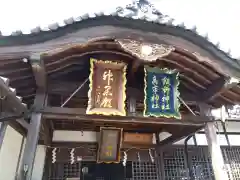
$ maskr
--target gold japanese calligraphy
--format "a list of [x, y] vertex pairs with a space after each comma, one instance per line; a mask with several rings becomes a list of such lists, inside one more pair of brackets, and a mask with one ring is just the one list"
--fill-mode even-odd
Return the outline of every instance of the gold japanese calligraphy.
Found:
[[98, 60], [94, 59], [90, 59], [90, 75], [89, 80], [90, 82], [88, 95], [89, 99], [88, 103], [87, 114], [93, 114], [112, 115], [116, 115], [125, 116], [126, 114], [125, 108], [126, 90], [125, 86], [126, 84], [126, 65], [125, 63], [109, 61]]
[[162, 90], [163, 94], [162, 101], [163, 103], [161, 109], [164, 110], [169, 110], [170, 108], [169, 99], [170, 101], [170, 79], [168, 77], [164, 77], [162, 80], [163, 87]]
[[100, 163], [110, 163], [114, 162], [115, 163], [119, 163], [120, 161], [120, 150], [122, 142], [122, 129], [120, 128], [108, 127], [101, 127], [100, 130], [100, 136], [98, 150], [97, 162]]

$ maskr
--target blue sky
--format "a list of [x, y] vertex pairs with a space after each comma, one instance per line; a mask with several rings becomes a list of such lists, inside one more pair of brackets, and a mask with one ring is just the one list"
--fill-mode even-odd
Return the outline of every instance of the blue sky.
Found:
[[[231, 48], [231, 54], [235, 57], [240, 57], [239, 43], [240, 41], [240, 22], [236, 17], [240, 17], [240, 13], [239, 9], [240, 5], [240, 1], [234, 0], [202, 0], [198, 1], [190, 0], [151, 0], [152, 3], [164, 14], [168, 15], [177, 20], [178, 23], [184, 22], [187, 26], [191, 27], [195, 25], [197, 26], [197, 30], [203, 35], [208, 33], [211, 41], [215, 43], [220, 42], [220, 46], [222, 50], [227, 51]], [[96, 12], [113, 9], [118, 6], [124, 6], [127, 4], [131, 3], [131, 0], [112, 1], [104, 0], [101, 1], [97, 0], [86, 0], [88, 1], [72, 0], [63, 1], [57, 0], [13, 0], [1, 0], [0, 21], [0, 29], [3, 35], [9, 35], [12, 31], [21, 30], [25, 33], [29, 33], [30, 30], [37, 26], [46, 27], [50, 24], [57, 22], [62, 23], [64, 19], [71, 17], [76, 17], [88, 12]]]

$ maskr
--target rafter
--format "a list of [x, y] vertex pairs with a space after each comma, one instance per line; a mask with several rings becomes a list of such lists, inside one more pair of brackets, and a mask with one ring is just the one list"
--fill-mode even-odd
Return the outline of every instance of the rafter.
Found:
[[219, 94], [225, 86], [226, 82], [226, 79], [223, 77], [221, 77], [212, 82], [212, 84], [205, 90], [207, 91], [202, 92], [200, 95], [202, 101], [204, 102], [213, 98]]
[[237, 83], [229, 83], [230, 79], [231, 78], [226, 78], [222, 76], [223, 77], [218, 78], [214, 81], [213, 81], [211, 85], [209, 85], [205, 91], [201, 90], [198, 90], [200, 91], [196, 93], [198, 94], [196, 101], [205, 102], [209, 101], [210, 100], [219, 95], [225, 91], [237, 85]]
[[27, 112], [27, 108], [26, 104], [22, 103], [22, 98], [17, 96], [16, 95], [16, 90], [10, 87], [9, 86], [9, 80], [7, 78], [1, 77], [0, 78], [0, 91], [1, 89], [0, 95], [1, 97], [6, 98], [6, 105], [11, 108], [11, 110], [20, 115], [20, 114], [25, 113]]

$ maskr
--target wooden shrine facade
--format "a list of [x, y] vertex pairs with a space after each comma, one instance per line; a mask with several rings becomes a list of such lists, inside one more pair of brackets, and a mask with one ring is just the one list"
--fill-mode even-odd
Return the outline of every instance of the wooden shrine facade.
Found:
[[[214, 136], [213, 129], [211, 125], [214, 118], [210, 115], [210, 110], [226, 105], [233, 105], [240, 102], [240, 85], [236, 79], [240, 78], [240, 67], [235, 60], [231, 58], [205, 39], [179, 27], [174, 27], [170, 25], [153, 23], [142, 19], [135, 20], [125, 17], [104, 15], [93, 18], [87, 18], [79, 22], [70, 23], [65, 27], [45, 32], [36, 32], [30, 35], [24, 35], [5, 37], [0, 37], [0, 80], [2, 111], [0, 123], [0, 148], [5, 125], [9, 124], [26, 137], [26, 146], [24, 150], [23, 157], [19, 179], [31, 179], [36, 147], [38, 143], [51, 146], [53, 133], [56, 130], [65, 130], [90, 131], [99, 132], [101, 128], [117, 128], [121, 130], [118, 135], [124, 133], [135, 133], [156, 134], [156, 144], [152, 144], [147, 148], [161, 148], [193, 134], [202, 128], [207, 127], [208, 138]], [[161, 92], [172, 92], [170, 96], [158, 96], [154, 90], [157, 81], [151, 81], [146, 77], [154, 78], [159, 71], [166, 77], [176, 77], [166, 75], [164, 68], [171, 71], [170, 75], [177, 74], [177, 78], [169, 81], [169, 88]], [[154, 101], [167, 100], [172, 103], [151, 104], [151, 97]], [[164, 139], [158, 137], [164, 131], [171, 135]], [[213, 169], [219, 172], [218, 166]], [[152, 89], [150, 97], [148, 90]], [[120, 141], [116, 134], [115, 139]]]

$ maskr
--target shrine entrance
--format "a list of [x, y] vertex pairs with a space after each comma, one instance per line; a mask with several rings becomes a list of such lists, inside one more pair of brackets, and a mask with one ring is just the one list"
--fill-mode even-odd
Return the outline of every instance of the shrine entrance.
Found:
[[121, 161], [121, 163], [102, 164], [104, 163], [99, 164], [94, 161], [83, 161], [78, 163], [70, 164], [67, 162], [59, 162], [51, 165], [51, 171], [50, 176], [46, 179], [51, 180], [80, 180], [78, 179], [85, 180], [116, 180], [114, 179], [121, 180], [139, 180], [144, 179], [159, 180], [160, 177], [158, 176], [156, 163], [146, 162], [128, 161], [124, 167]]
[[128, 171], [127, 172], [127, 168], [123, 166], [123, 165], [119, 163], [119, 164], [114, 163], [108, 164], [101, 163], [101, 164], [85, 162], [83, 162], [81, 166], [81, 178], [79, 179], [88, 180], [93, 180], [97, 179], [102, 180], [123, 180], [127, 178], [131, 178], [131, 166], [128, 167]]
[[[207, 37], [202, 37], [195, 28], [187, 27], [182, 23], [178, 25], [173, 19], [154, 8], [145, 12], [146, 0], [123, 7], [117, 7], [115, 12], [96, 12], [65, 20], [64, 24], [51, 26], [46, 31], [38, 27], [29, 35], [16, 31], [10, 37], [0, 35], [0, 95], [3, 106], [0, 119], [0, 147], [2, 146], [7, 125], [11, 126], [22, 135], [25, 143], [19, 145], [19, 157], [15, 163], [17, 168], [7, 172], [5, 177], [0, 179], [12, 179], [14, 173], [17, 180], [24, 180], [41, 179], [40, 172], [44, 176], [43, 180], [111, 180], [159, 180], [186, 179], [225, 180], [229, 179], [225, 168], [224, 159], [230, 165], [235, 163], [235, 158], [228, 160], [223, 158], [223, 153], [217, 140], [227, 129], [224, 123], [228, 120], [224, 106], [233, 106], [240, 101], [240, 69], [236, 60], [209, 41]], [[184, 145], [183, 138], [193, 141], [194, 145], [199, 145], [196, 131], [201, 138], [200, 142], [207, 142], [209, 154], [200, 156], [200, 153], [193, 154], [187, 147], [188, 143], [185, 140], [185, 148], [177, 148], [174, 152], [170, 144]], [[235, 134], [226, 137], [227, 144], [232, 146], [235, 142]], [[213, 110], [219, 110], [219, 117], [212, 114]], [[220, 117], [222, 127], [216, 128]], [[5, 161], [1, 162], [1, 169], [5, 168]], [[7, 152], [8, 159], [12, 159], [13, 155]], [[210, 162], [213, 166], [212, 170], [208, 169]], [[35, 165], [40, 156], [39, 164]], [[234, 138], [234, 143], [230, 143]]]

